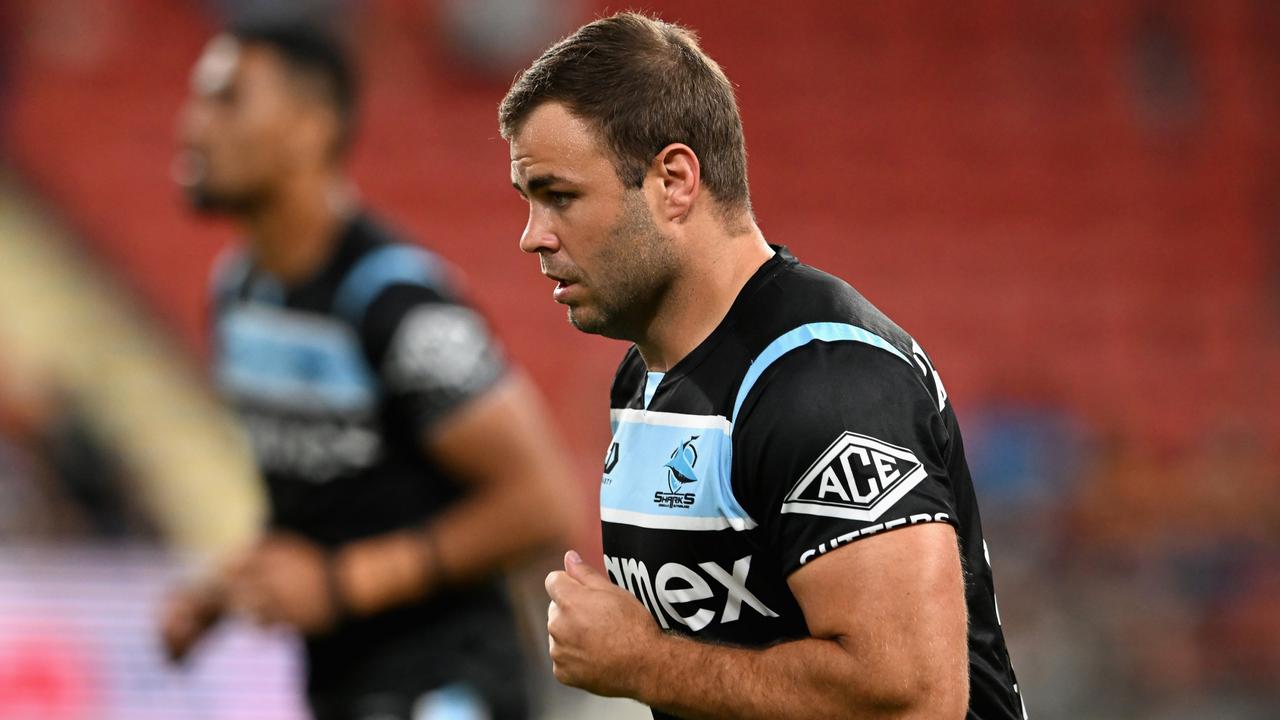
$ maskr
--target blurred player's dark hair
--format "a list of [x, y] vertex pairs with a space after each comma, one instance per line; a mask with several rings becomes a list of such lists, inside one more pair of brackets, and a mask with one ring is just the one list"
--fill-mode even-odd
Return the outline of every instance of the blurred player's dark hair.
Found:
[[335, 153], [341, 155], [349, 148], [354, 132], [357, 98], [357, 81], [352, 62], [345, 46], [334, 34], [314, 24], [296, 21], [268, 20], [248, 20], [233, 24], [226, 32], [242, 44], [264, 46], [275, 52], [299, 81], [299, 86], [311, 92], [333, 108], [338, 118], [338, 135], [335, 139]]
[[500, 130], [509, 141], [534, 109], [546, 102], [561, 102], [577, 116], [595, 125], [610, 149], [620, 179], [627, 187], [639, 187], [653, 158], [667, 145], [676, 142], [687, 144], [700, 159], [702, 180], [711, 194], [728, 210], [750, 209], [743, 130], [733, 88], [718, 64], [700, 49], [694, 31], [629, 11], [594, 21], [545, 51], [533, 64], [518, 76], [499, 108]]

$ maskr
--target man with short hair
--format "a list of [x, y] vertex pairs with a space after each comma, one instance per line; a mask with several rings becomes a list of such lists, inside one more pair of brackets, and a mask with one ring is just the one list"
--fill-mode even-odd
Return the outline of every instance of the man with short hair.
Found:
[[652, 706], [657, 718], [1022, 718], [1024, 713], [996, 611], [992, 577], [955, 415], [933, 364], [916, 342], [843, 281], [797, 261], [785, 248], [767, 244], [751, 213], [741, 121], [730, 82], [685, 28], [626, 12], [590, 23], [548, 50], [518, 77], [500, 107], [500, 130], [510, 144], [512, 181], [530, 207], [520, 249], [536, 255], [575, 328], [635, 343], [619, 367], [612, 391], [613, 440], [606, 453], [600, 492], [606, 576], [567, 553], [564, 571], [548, 575], [550, 653], [560, 681], [601, 694], [632, 697]]
[[215, 581], [174, 593], [161, 623], [170, 655], [179, 659], [227, 609], [294, 628], [305, 636], [308, 700], [317, 719], [528, 718], [525, 677], [513, 614], [498, 574], [504, 567], [561, 538], [568, 519], [556, 488], [567, 473], [557, 440], [533, 385], [509, 365], [482, 317], [460, 299], [450, 269], [435, 255], [400, 240], [360, 208], [342, 166], [354, 124], [354, 81], [342, 48], [324, 34], [297, 24], [239, 26], [213, 39], [196, 65], [180, 131], [179, 179], [198, 211], [229, 216], [247, 229], [248, 243], [220, 260], [213, 286], [214, 366], [217, 383], [242, 417], [266, 484], [271, 517], [260, 541]]

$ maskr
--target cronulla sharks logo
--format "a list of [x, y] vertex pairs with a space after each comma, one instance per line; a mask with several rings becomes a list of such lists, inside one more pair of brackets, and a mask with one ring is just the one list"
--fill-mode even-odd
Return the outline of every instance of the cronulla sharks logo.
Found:
[[657, 491], [654, 495], [654, 503], [662, 507], [677, 508], [686, 508], [692, 506], [696, 498], [696, 494], [692, 492], [684, 492], [684, 487], [697, 481], [696, 467], [698, 460], [698, 451], [694, 443], [700, 436], [695, 435], [680, 444], [672, 453], [669, 460], [664, 464], [667, 476], [667, 484], [670, 492]]
[[671, 492], [675, 492], [683, 485], [698, 481], [695, 470], [698, 459], [698, 450], [692, 443], [701, 436], [693, 436], [684, 442], [672, 453], [671, 458], [664, 466], [667, 470], [669, 487]]

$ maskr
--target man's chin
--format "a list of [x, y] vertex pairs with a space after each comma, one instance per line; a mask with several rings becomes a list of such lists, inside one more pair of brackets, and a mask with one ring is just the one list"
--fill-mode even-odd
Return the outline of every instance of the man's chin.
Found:
[[567, 318], [571, 325], [576, 329], [582, 332], [590, 334], [604, 334], [604, 323], [602, 318], [586, 309], [581, 306], [569, 306], [567, 310]]
[[574, 328], [584, 333], [598, 335], [612, 339], [627, 340], [631, 338], [606, 317], [598, 313], [593, 313], [580, 306], [569, 306], [567, 316], [570, 323]]
[[567, 318], [570, 324], [576, 329], [582, 332], [590, 334], [598, 334], [594, 325], [582, 310], [569, 306], [567, 309]]
[[236, 216], [248, 213], [252, 208], [254, 204], [253, 200], [246, 196], [239, 196], [230, 194], [214, 192], [202, 187], [190, 187], [185, 189], [185, 193], [189, 206], [193, 212], [201, 215], [214, 216]]

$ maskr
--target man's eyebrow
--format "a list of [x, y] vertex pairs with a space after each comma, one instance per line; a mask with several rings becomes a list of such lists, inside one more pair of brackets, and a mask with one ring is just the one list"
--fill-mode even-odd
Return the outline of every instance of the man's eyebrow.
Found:
[[527, 180], [527, 192], [534, 193], [551, 185], [561, 183], [569, 183], [570, 181], [560, 176], [553, 174], [546, 174], [533, 177]]

